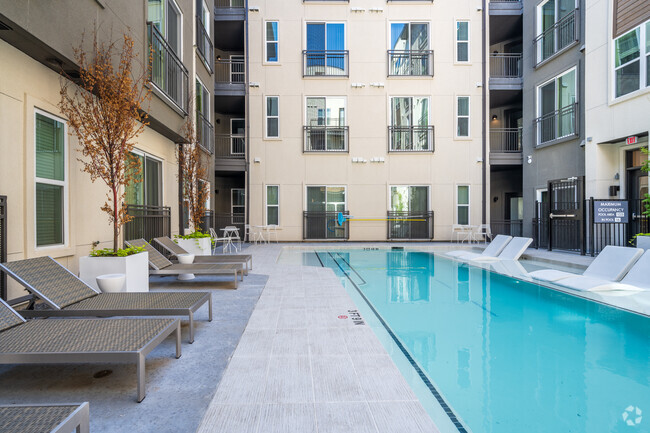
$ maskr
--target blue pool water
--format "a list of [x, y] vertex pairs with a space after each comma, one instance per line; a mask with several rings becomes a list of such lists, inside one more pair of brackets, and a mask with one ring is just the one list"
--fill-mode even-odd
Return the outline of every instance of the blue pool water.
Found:
[[345, 250], [316, 253], [324, 266], [331, 267], [351, 290], [360, 290], [463, 423], [475, 433], [572, 432], [650, 432], [650, 319], [529, 283], [517, 280], [431, 254], [418, 252]]

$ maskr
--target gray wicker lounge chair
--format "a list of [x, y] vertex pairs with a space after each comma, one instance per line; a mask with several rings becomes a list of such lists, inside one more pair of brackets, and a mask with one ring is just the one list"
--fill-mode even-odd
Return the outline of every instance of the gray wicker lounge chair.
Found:
[[86, 402], [79, 404], [21, 405], [0, 405], [0, 432], [7, 433], [68, 433], [72, 432], [83, 433], [89, 433], [89, 404]]
[[[195, 264], [242, 264], [246, 275], [252, 268], [252, 255], [248, 254], [242, 254], [238, 255], [215, 255], [203, 256], [199, 255], [195, 256], [194, 261]], [[158, 237], [153, 240], [171, 255], [175, 257], [180, 254], [188, 254], [188, 252], [170, 238], [168, 237]]]
[[244, 270], [241, 264], [174, 264], [165, 257], [146, 241], [142, 239], [125, 241], [126, 245], [145, 248], [148, 253], [148, 258], [150, 266], [150, 275], [162, 275], [175, 276], [183, 274], [212, 275], [233, 275], [235, 288], [237, 288], [238, 282], [238, 275], [243, 281]]
[[181, 335], [179, 319], [37, 319], [27, 321], [0, 298], [0, 364], [31, 364], [120, 363], [135, 363], [137, 374], [137, 401], [141, 402], [146, 397], [145, 382], [145, 357], [157, 346], [171, 334], [176, 334], [176, 359], [181, 357]]
[[187, 316], [189, 320], [189, 342], [194, 343], [194, 313], [207, 302], [209, 310], [209, 321], [212, 321], [212, 295], [208, 292], [171, 292], [149, 293], [101, 293], [88, 285], [50, 257], [41, 257], [0, 264], [0, 269], [4, 270], [21, 284], [31, 293], [47, 304], [52, 309], [19, 310], [23, 317], [56, 316], [92, 316], [99, 317], [122, 316]]

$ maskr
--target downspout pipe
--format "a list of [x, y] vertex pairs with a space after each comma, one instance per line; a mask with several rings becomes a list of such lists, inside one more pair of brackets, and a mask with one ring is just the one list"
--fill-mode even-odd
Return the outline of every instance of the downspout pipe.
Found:
[[487, 84], [488, 80], [486, 80], [487, 62], [487, 46], [486, 48], [487, 38], [486, 32], [487, 22], [486, 0], [482, 0], [482, 85], [482, 169], [482, 216], [481, 218], [482, 224], [487, 224], [487, 214], [486, 210], [487, 200], [487, 123]]

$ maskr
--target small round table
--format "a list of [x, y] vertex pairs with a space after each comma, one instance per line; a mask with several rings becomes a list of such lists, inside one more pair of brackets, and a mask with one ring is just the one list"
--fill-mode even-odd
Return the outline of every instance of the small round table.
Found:
[[[177, 257], [179, 264], [192, 264], [194, 260], [195, 256], [194, 254], [178, 254]], [[187, 280], [191, 280], [195, 278], [195, 275], [191, 273], [187, 274], [179, 274], [177, 278], [177, 279], [182, 281]]]
[[103, 293], [110, 293], [121, 292], [125, 291], [126, 274], [104, 274], [96, 277], [96, 281], [99, 288]]

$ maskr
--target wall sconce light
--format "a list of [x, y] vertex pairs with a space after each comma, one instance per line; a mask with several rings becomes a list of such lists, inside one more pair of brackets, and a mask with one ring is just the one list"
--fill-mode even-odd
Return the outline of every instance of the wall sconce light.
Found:
[[494, 114], [491, 119], [493, 120], [491, 121], [495, 121], [497, 120], [497, 116], [498, 115]]
[[495, 204], [498, 200], [498, 196], [494, 196], [493, 198], [493, 202], [495, 202]]
[[614, 179], [617, 180], [621, 179], [620, 178], [620, 174], [618, 173], [617, 173], [614, 175]]
[[221, 55], [217, 55], [216, 58], [217, 61], [221, 61]]
[[527, 163], [530, 164], [532, 163], [532, 155], [528, 155], [527, 158]]

